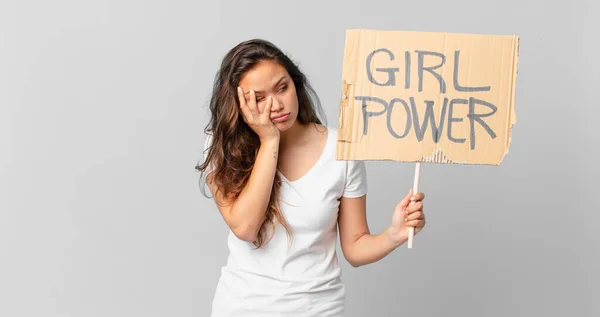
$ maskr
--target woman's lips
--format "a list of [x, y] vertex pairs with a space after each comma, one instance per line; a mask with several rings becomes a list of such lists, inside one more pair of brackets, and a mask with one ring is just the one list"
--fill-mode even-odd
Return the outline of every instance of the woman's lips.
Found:
[[290, 114], [288, 113], [283, 115], [277, 116], [272, 118], [271, 120], [275, 122], [282, 122], [288, 119]]

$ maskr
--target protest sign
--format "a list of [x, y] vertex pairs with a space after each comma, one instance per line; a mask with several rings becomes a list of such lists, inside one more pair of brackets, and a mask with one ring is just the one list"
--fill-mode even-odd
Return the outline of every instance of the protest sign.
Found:
[[[418, 178], [422, 162], [433, 163], [476, 164], [499, 165], [508, 151], [511, 140], [511, 130], [516, 121], [514, 106], [519, 40], [517, 36], [356, 29], [346, 31], [342, 79], [342, 92], [339, 113], [336, 160], [389, 160], [416, 163], [414, 191], [418, 190]], [[412, 234], [408, 245], [412, 248]]]

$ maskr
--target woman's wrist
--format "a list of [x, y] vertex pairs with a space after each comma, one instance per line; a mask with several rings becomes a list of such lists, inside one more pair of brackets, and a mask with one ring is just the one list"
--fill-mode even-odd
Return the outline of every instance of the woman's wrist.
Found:
[[407, 230], [403, 230], [399, 231], [396, 229], [390, 226], [385, 231], [385, 233], [388, 239], [395, 249], [405, 243], [408, 239], [408, 232]]

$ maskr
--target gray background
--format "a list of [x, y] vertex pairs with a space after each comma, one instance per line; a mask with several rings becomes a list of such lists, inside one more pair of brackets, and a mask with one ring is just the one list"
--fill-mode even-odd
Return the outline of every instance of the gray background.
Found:
[[[221, 266], [225, 263], [227, 229], [214, 204], [200, 193], [194, 166], [200, 157], [208, 111], [206, 107], [214, 74], [225, 51], [244, 39], [259, 37], [273, 41], [298, 62], [316, 88], [326, 109], [329, 125], [337, 125], [345, 28], [360, 28], [503, 34], [518, 34], [521, 38], [516, 100], [517, 121], [510, 150], [501, 166], [423, 165], [421, 179], [429, 225], [416, 237], [414, 250], [401, 247], [378, 263], [354, 269], [340, 256], [348, 292], [348, 316], [599, 316], [600, 248], [598, 186], [599, 99], [598, 1], [385, 1], [252, 2], [148, 1], [1, 1], [0, 12], [0, 316], [207, 316]], [[388, 227], [393, 207], [412, 185], [414, 164], [368, 162], [368, 221], [374, 234]]]

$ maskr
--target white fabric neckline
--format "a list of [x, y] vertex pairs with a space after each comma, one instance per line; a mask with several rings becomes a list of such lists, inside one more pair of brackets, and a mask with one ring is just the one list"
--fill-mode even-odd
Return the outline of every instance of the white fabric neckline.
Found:
[[298, 183], [302, 181], [312, 174], [315, 169], [320, 165], [321, 165], [327, 152], [330, 145], [331, 137], [331, 130], [329, 127], [325, 127], [327, 128], [327, 137], [324, 148], [323, 149], [318, 159], [308, 171], [298, 179], [293, 181], [288, 180], [278, 169], [277, 172], [284, 181], [288, 183], [293, 184]]

